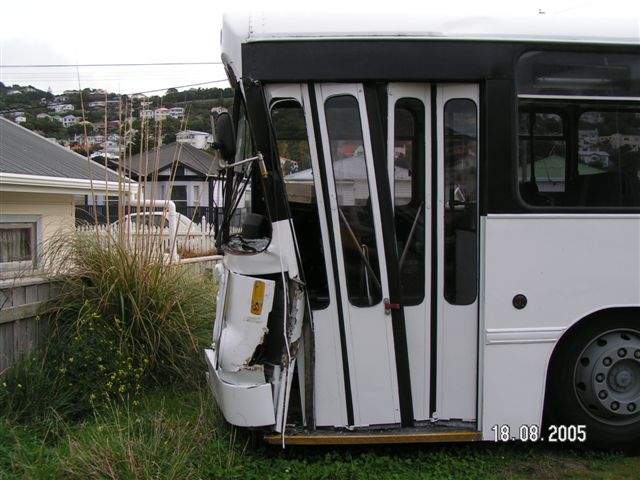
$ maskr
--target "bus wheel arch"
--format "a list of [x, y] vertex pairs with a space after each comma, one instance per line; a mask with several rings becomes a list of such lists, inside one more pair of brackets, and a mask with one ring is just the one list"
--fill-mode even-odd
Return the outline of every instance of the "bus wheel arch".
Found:
[[618, 307], [599, 310], [584, 317], [567, 329], [556, 344], [549, 361], [546, 379], [543, 416], [545, 431], [552, 425], [587, 425], [587, 439], [592, 445], [614, 448], [623, 448], [640, 442], [640, 306], [634, 307]]

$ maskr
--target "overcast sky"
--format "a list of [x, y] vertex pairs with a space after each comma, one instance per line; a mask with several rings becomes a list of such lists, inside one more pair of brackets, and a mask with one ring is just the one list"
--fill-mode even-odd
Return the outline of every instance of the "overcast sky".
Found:
[[[51, 88], [53, 92], [78, 88], [78, 77], [82, 87], [103, 88], [116, 92], [129, 93], [225, 79], [221, 65], [184, 66], [118, 67], [48, 68], [14, 68], [7, 65], [44, 64], [182, 62], [215, 62], [220, 60], [219, 36], [224, 8], [265, 11], [265, 5], [281, 12], [299, 8], [302, 2], [287, 0], [254, 1], [250, 0], [216, 1], [181, 0], [177, 2], [158, 1], [113, 0], [103, 3], [87, 0], [22, 0], [3, 2], [0, 32], [0, 80], [6, 84], [32, 85], [44, 89]], [[336, 13], [343, 11], [382, 11], [392, 5], [394, 9], [410, 15], [418, 9], [440, 15], [470, 14], [503, 15], [536, 14], [540, 9], [548, 15], [604, 18], [638, 16], [640, 0], [606, 0], [592, 1], [570, 0], [514, 0], [508, 1], [486, 0], [456, 0], [411, 2], [403, 0], [386, 1], [384, 6], [372, 7], [373, 1], [322, 0], [321, 5], [325, 11]], [[228, 86], [225, 81], [213, 85]]]

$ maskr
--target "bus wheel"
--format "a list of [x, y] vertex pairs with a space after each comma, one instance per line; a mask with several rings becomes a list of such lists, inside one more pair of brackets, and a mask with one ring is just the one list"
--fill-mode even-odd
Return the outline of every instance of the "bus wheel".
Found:
[[611, 318], [588, 321], [577, 330], [561, 346], [554, 359], [550, 382], [550, 394], [547, 411], [548, 425], [586, 425], [587, 442], [594, 445], [620, 449], [638, 445], [640, 441], [640, 323], [614, 314]]

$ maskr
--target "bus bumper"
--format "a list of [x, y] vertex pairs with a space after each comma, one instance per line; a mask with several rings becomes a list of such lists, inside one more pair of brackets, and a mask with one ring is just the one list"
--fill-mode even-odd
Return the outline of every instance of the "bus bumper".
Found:
[[243, 427], [253, 427], [273, 425], [275, 421], [274, 404], [271, 384], [267, 383], [259, 383], [248, 381], [239, 377], [236, 383], [235, 375], [224, 372], [220, 372], [215, 368], [217, 351], [210, 349], [205, 349], [205, 358], [207, 365], [207, 380], [216, 401], [226, 420], [231, 424]]

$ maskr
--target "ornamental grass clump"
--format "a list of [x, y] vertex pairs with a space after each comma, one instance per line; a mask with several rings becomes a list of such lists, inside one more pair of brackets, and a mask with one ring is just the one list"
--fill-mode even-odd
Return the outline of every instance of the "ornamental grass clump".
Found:
[[24, 420], [36, 420], [54, 411], [61, 417], [71, 419], [81, 418], [94, 407], [126, 399], [136, 403], [141, 391], [149, 387], [178, 383], [184, 388], [194, 387], [203, 379], [202, 351], [210, 332], [214, 310], [214, 286], [212, 280], [195, 274], [181, 266], [167, 263], [162, 255], [154, 255], [147, 250], [132, 248], [115, 238], [98, 236], [91, 233], [67, 233], [53, 240], [47, 250], [48, 263], [56, 266], [56, 294], [40, 312], [40, 318], [48, 323], [50, 329], [46, 343], [40, 351], [19, 363], [3, 375], [0, 387], [0, 413]]

